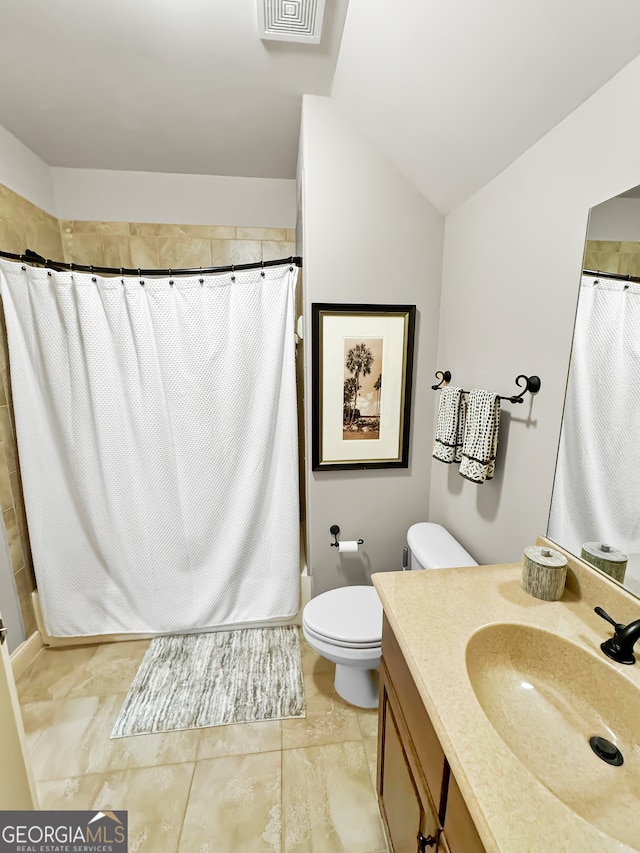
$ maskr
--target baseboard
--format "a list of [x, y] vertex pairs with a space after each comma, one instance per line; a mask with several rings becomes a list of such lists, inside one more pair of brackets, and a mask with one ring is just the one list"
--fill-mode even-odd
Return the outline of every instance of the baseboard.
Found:
[[17, 647], [10, 656], [14, 679], [16, 680], [20, 678], [35, 659], [44, 647], [40, 633], [37, 629], [33, 634]]

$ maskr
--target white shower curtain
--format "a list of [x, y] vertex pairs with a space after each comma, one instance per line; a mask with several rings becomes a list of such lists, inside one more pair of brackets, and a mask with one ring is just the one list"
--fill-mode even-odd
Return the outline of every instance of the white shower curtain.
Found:
[[254, 270], [204, 276], [149, 279], [113, 278], [44, 270], [0, 261], [0, 280], [10, 348], [11, 375], [22, 479], [39, 594], [47, 630], [54, 636], [178, 632], [292, 617], [299, 606], [299, 521], [294, 322], [294, 290], [297, 271], [287, 265]]
[[603, 541], [629, 553], [640, 551], [640, 452], [636, 451], [640, 437], [640, 285], [608, 278], [584, 276], [580, 288], [568, 383], [548, 531], [549, 537], [578, 555], [585, 541]]

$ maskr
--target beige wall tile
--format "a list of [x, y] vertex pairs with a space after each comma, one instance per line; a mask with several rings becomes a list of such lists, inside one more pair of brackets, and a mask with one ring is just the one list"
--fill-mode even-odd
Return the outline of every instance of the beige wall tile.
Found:
[[236, 229], [236, 239], [241, 240], [276, 241], [286, 241], [287, 237], [287, 229], [279, 228], [251, 227], [246, 227], [238, 226]]
[[621, 251], [621, 241], [600, 241], [590, 240], [586, 242], [588, 247], [591, 251], [598, 252], [604, 252], [608, 254], [619, 252]]
[[604, 272], [619, 272], [620, 260], [621, 256], [619, 252], [611, 253], [594, 251], [587, 254], [591, 263], [586, 268]]
[[74, 234], [83, 234], [94, 233], [113, 236], [129, 236], [130, 232], [129, 227], [129, 223], [125, 222], [95, 221], [73, 221], [69, 223]]
[[295, 248], [292, 243], [280, 241], [262, 241], [262, 260], [266, 261], [271, 260], [277, 260], [294, 256], [295, 254]]
[[233, 241], [229, 241], [230, 253], [230, 264], [239, 264], [260, 262], [262, 259], [262, 245], [259, 241], [243, 240], [237, 240]]
[[62, 234], [64, 257], [65, 262], [87, 265], [105, 266], [102, 238], [100, 234], [78, 234]]
[[159, 268], [158, 242], [157, 238], [148, 236], [132, 236], [130, 239], [130, 247], [131, 257], [130, 266], [133, 268]]
[[34, 571], [31, 551], [29, 538], [27, 534], [20, 532], [22, 546], [25, 562], [25, 570], [29, 578], [31, 586], [35, 589], [37, 588], [37, 584]]
[[0, 457], [0, 504], [3, 512], [13, 508], [13, 499], [9, 474], [4, 457], [4, 452]]
[[73, 234], [73, 221], [67, 220], [59, 220], [59, 226], [60, 232], [62, 236], [69, 235]]
[[634, 276], [640, 276], [640, 253], [621, 253], [619, 267], [617, 271], [622, 274]]
[[8, 347], [4, 312], [0, 310], [0, 376], [7, 403], [9, 403], [10, 397], [10, 387], [9, 366]]
[[236, 235], [236, 226], [210, 225], [189, 225], [154, 223], [130, 223], [131, 234], [146, 236], [169, 237], [180, 237], [214, 239], [234, 239]]
[[14, 576], [25, 634], [28, 639], [31, 635], [36, 631], [37, 627], [31, 599], [32, 586], [30, 576], [26, 570], [22, 569]]
[[0, 219], [0, 243], [2, 250], [17, 254], [22, 254], [26, 247], [26, 240], [24, 234], [24, 228], [20, 227], [22, 223], [16, 223], [15, 220], [11, 221]]
[[16, 574], [24, 568], [24, 558], [22, 550], [22, 546], [14, 508], [12, 507], [3, 512], [3, 518], [6, 531], [13, 573]]
[[[220, 758], [197, 762], [180, 840], [179, 853], [193, 853], [197, 851], [209, 851], [217, 853], [234, 853], [239, 850], [254, 853], [281, 853], [281, 762], [280, 751], [261, 754]], [[317, 848], [308, 847], [307, 851]]]
[[[17, 452], [15, 440], [12, 433], [11, 435], [6, 437], [3, 441], [7, 468], [10, 474], [14, 473], [17, 469]], [[5, 409], [9, 411], [8, 406], [0, 406], [0, 411]], [[13, 483], [12, 485], [12, 489], [15, 498], [16, 493], [13, 489]], [[5, 436], [4, 431], [3, 430], [3, 440]]]
[[46, 259], [57, 260], [63, 260], [63, 252], [61, 235], [58, 229], [52, 229], [43, 223], [32, 220], [28, 220], [26, 226], [26, 247], [36, 252]]
[[621, 241], [621, 253], [640, 253], [640, 242], [626, 241]]
[[295, 244], [296, 238], [295, 229], [286, 229], [286, 240]]
[[119, 236], [103, 235], [102, 239], [104, 252], [105, 265], [109, 267], [124, 268], [132, 267], [131, 245], [129, 236]]
[[231, 259], [231, 240], [211, 239], [211, 266], [227, 266], [233, 263]]
[[211, 266], [211, 241], [207, 239], [195, 239], [159, 237], [158, 242], [160, 268], [170, 268], [174, 269], [196, 267], [206, 267]]
[[[0, 407], [0, 438], [5, 445], [14, 445], [14, 438], [8, 404]], [[9, 465], [8, 471], [11, 471], [16, 469], [15, 461]]]
[[57, 231], [60, 235], [60, 230], [59, 221], [56, 217], [46, 211], [42, 210], [43, 217], [43, 221], [44, 225], [48, 228]]

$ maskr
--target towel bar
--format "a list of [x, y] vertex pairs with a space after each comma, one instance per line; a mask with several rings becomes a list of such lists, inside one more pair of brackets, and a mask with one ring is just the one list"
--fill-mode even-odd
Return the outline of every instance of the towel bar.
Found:
[[[541, 387], [541, 379], [536, 375], [528, 376], [521, 374], [517, 376], [515, 381], [520, 393], [508, 396], [499, 395], [499, 400], [506, 400], [514, 404], [524, 402], [524, 395], [528, 392], [532, 394], [537, 394]], [[440, 380], [438, 384], [432, 385], [432, 390], [439, 390], [447, 383], [451, 381], [452, 372], [448, 371], [436, 371], [435, 377]], [[521, 384], [521, 380], [525, 381], [524, 388]], [[470, 392], [463, 390], [464, 395]]]

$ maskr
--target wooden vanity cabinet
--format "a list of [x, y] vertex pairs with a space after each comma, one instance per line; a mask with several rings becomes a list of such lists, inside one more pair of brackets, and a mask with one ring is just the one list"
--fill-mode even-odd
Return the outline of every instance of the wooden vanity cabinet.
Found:
[[415, 853], [432, 850], [444, 853], [486, 853], [448, 764], [442, 748], [389, 623], [385, 616], [383, 629], [378, 738], [377, 791], [382, 818], [392, 853]]

